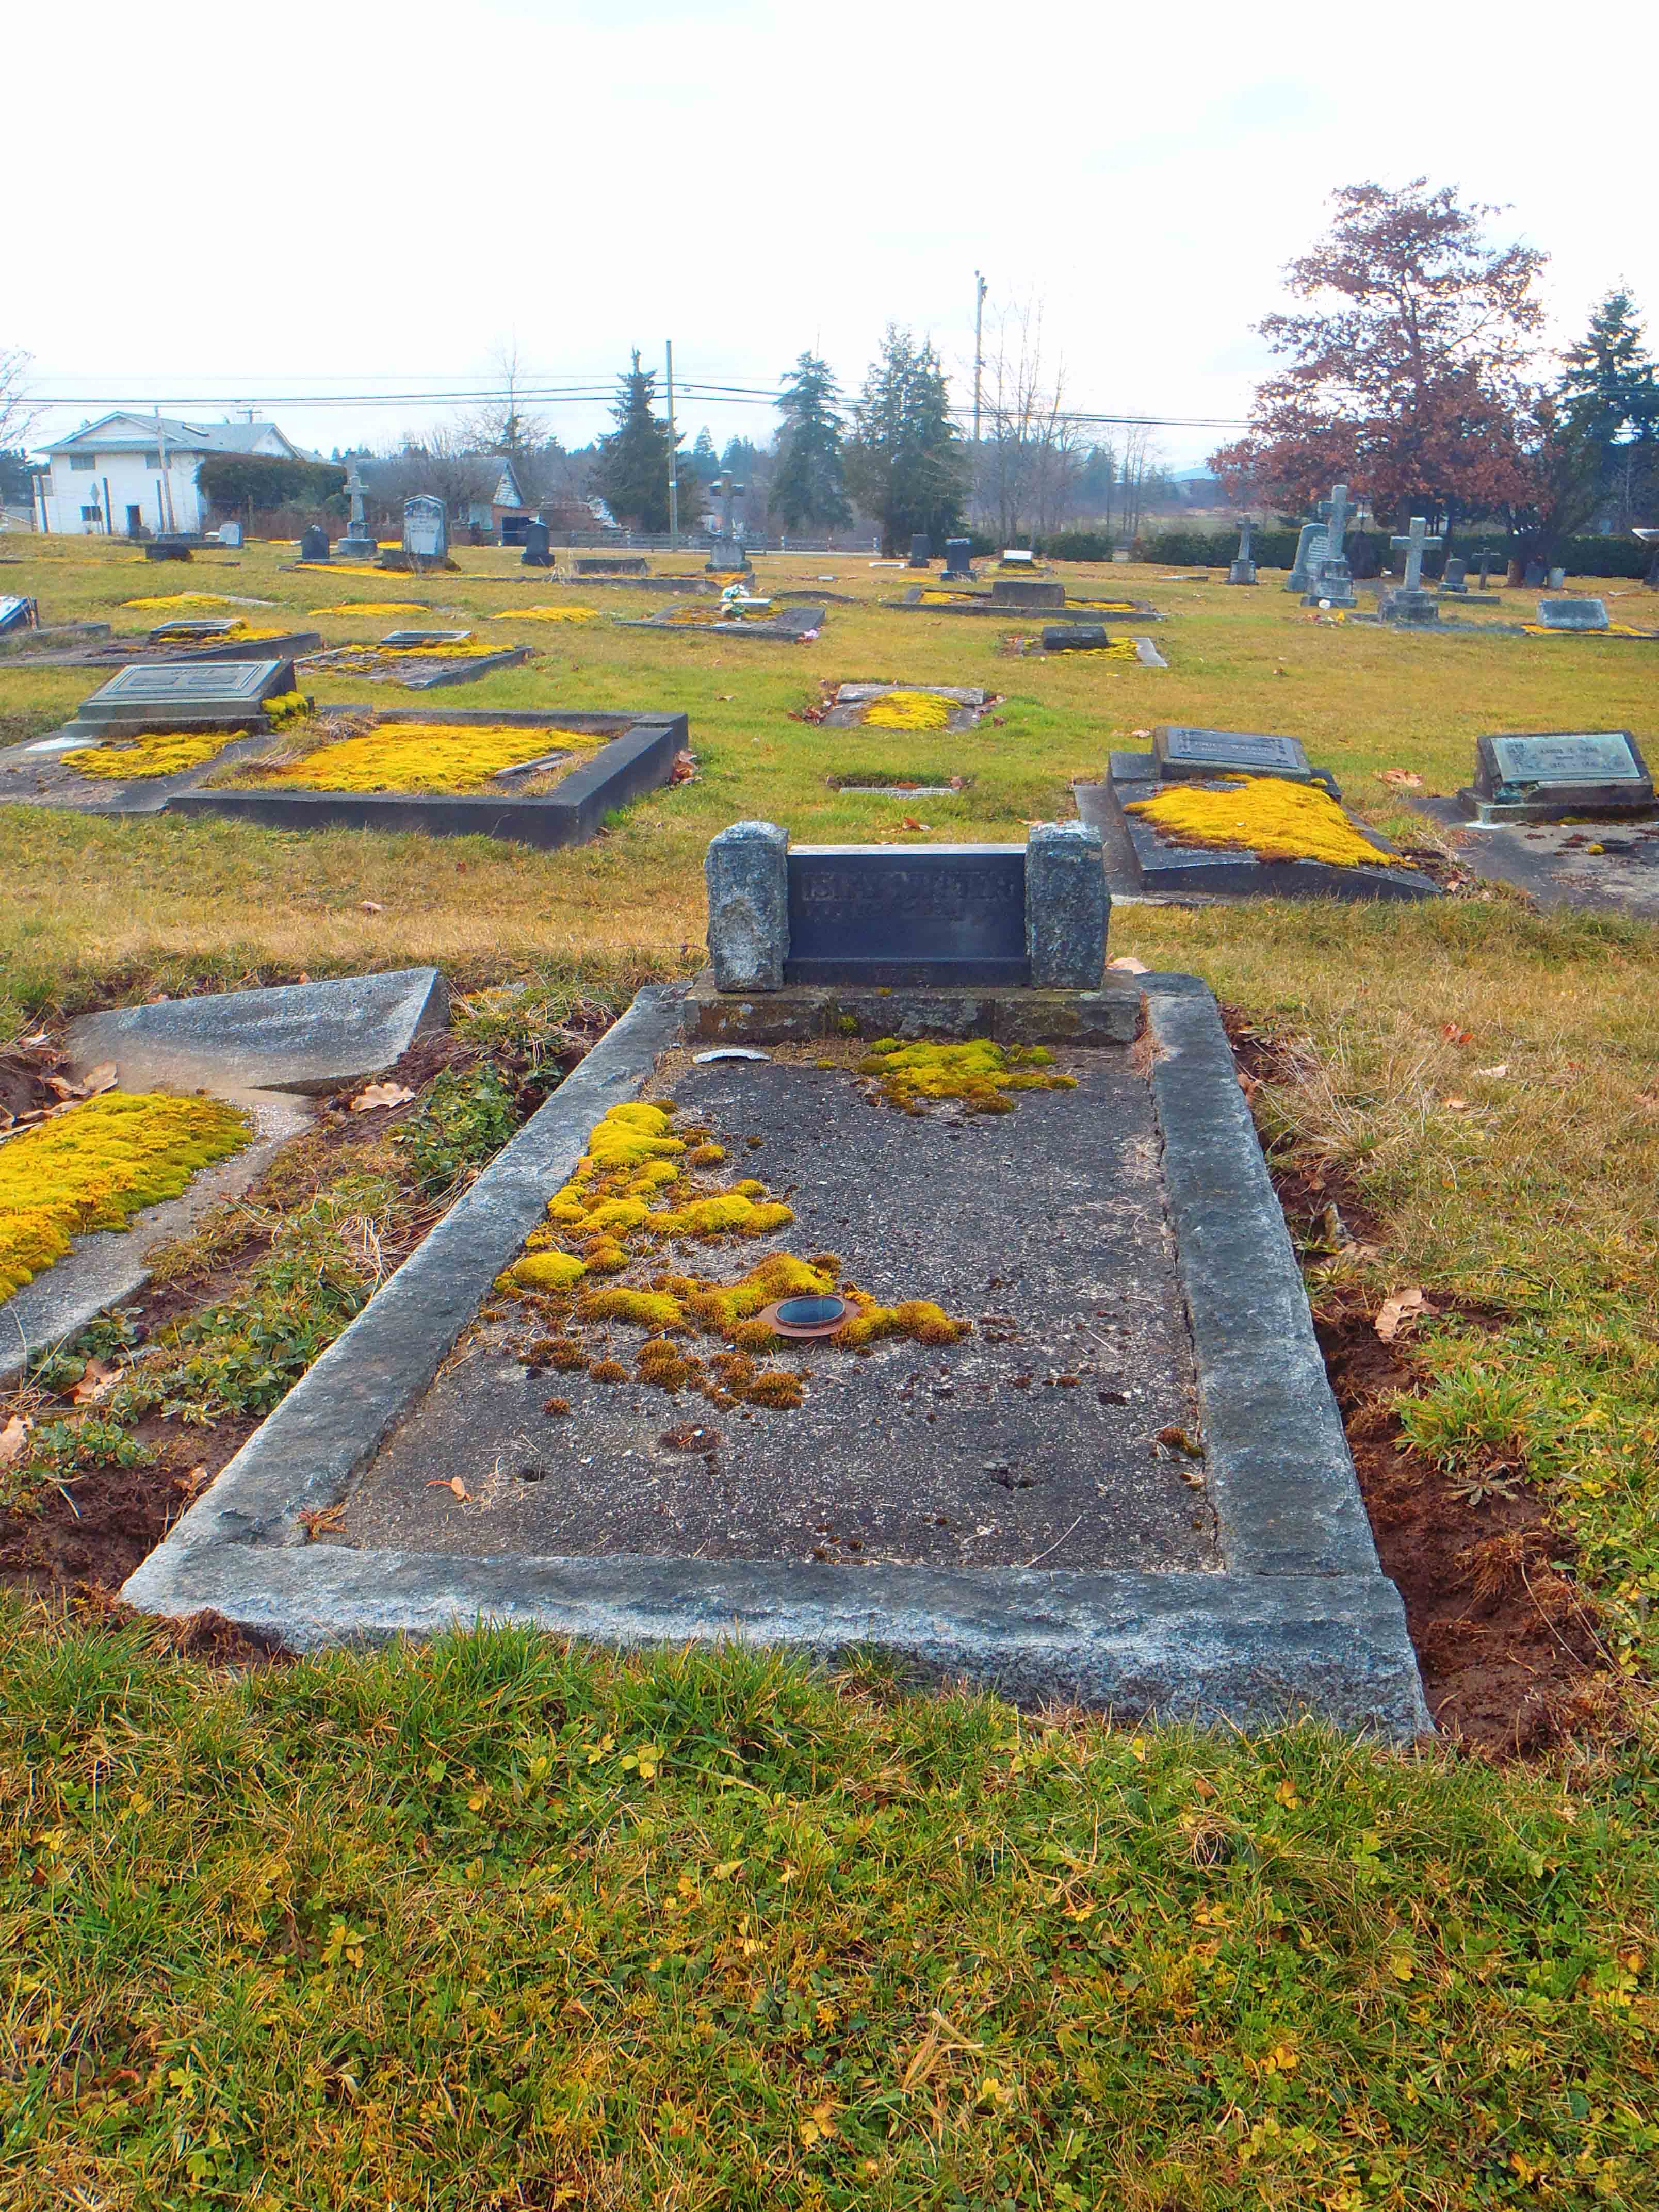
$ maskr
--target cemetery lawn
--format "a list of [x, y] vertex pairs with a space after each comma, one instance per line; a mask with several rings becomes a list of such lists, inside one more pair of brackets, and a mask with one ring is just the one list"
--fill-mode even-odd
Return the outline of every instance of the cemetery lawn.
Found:
[[[1659, 1074], [1652, 1042], [1659, 941], [1644, 923], [1553, 913], [1477, 886], [1423, 905], [1118, 908], [1110, 951], [1205, 976], [1225, 1005], [1367, 1483], [1382, 1484], [1431, 1696], [1470, 1740], [1396, 1755], [1303, 1729], [1250, 1741], [1026, 1717], [967, 1694], [908, 1695], [874, 1663], [833, 1677], [731, 1653], [611, 1659], [514, 1633], [273, 1665], [221, 1628], [160, 1635], [90, 1595], [0, 1603], [0, 2203], [26, 2206], [1047, 2206], [1138, 2211], [1650, 2203], [1659, 2156], [1659, 1764], [1650, 1686], [1659, 1656]], [[179, 1456], [213, 1467], [347, 1319], [454, 1185], [535, 1102], [539, 1032], [580, 1046], [639, 983], [699, 964], [706, 840], [737, 817], [777, 818], [801, 842], [1017, 839], [1158, 720], [1291, 732], [1383, 830], [1451, 857], [1379, 775], [1392, 767], [1454, 790], [1483, 730], [1628, 728], [1651, 746], [1659, 648], [1595, 639], [1419, 638], [1309, 621], [1285, 592], [1170, 583], [1149, 568], [1074, 569], [1068, 582], [1152, 600], [1169, 672], [1004, 654], [998, 623], [881, 611], [912, 580], [855, 555], [762, 557], [761, 586], [851, 592], [812, 645], [738, 643], [612, 627], [654, 596], [523, 579], [515, 554], [461, 550], [462, 575], [378, 580], [287, 570], [275, 549], [148, 568], [117, 548], [8, 539], [44, 617], [149, 623], [119, 599], [219, 588], [281, 602], [230, 611], [362, 639], [415, 617], [316, 616], [340, 599], [422, 602], [434, 622], [537, 647], [539, 659], [434, 699], [342, 678], [307, 688], [404, 708], [684, 708], [697, 779], [647, 798], [580, 851], [164, 819], [115, 822], [0, 805], [0, 1046], [82, 1007], [203, 983], [264, 983], [434, 959], [471, 992], [457, 1042], [495, 1060], [417, 1073], [412, 1146], [374, 1117], [349, 1153], [328, 1137], [266, 1195], [260, 1237], [226, 1226], [178, 1264], [172, 1307], [216, 1300], [179, 1373]], [[828, 730], [792, 717], [854, 678], [982, 684], [1007, 695], [970, 732]], [[0, 739], [54, 729], [100, 677], [0, 660]], [[94, 1467], [56, 1467], [86, 1505], [155, 1408], [106, 1395]], [[947, 798], [840, 793], [831, 776], [964, 781]], [[72, 1361], [27, 1401], [28, 1418], [71, 1417]], [[26, 1505], [46, 1532], [73, 1529], [58, 1482], [40, 1479]], [[504, 607], [593, 606], [596, 623], [494, 623]], [[255, 1389], [249, 1316], [281, 1356]]]

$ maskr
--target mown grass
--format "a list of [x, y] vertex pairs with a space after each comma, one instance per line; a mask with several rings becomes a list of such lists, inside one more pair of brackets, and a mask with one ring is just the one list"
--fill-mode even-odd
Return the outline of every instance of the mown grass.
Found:
[[[1475, 1484], [1496, 1459], [1569, 1529], [1629, 1703], [1624, 1739], [1501, 1774], [1448, 1753], [1395, 1757], [1304, 1729], [1246, 1743], [1065, 1721], [1044, 1731], [984, 1698], [901, 1695], [872, 1667], [832, 1680], [732, 1653], [611, 1661], [513, 1634], [316, 1661], [234, 1680], [121, 1628], [12, 1613], [0, 1630], [0, 1899], [12, 2068], [0, 2122], [0, 2203], [122, 2206], [716, 2206], [1426, 2207], [1655, 2201], [1658, 1796], [1649, 1705], [1659, 1589], [1659, 1339], [1652, 1193], [1659, 1168], [1658, 940], [1644, 923], [1535, 914], [1504, 892], [1414, 908], [1119, 908], [1111, 950], [1202, 975], [1279, 1046], [1254, 1105], [1270, 1147], [1337, 1169], [1366, 1207], [1368, 1252], [1307, 1255], [1314, 1294], [1364, 1304], [1415, 1283], [1455, 1316], [1407, 1340], [1421, 1381], [1401, 1414], [1419, 1448]], [[1310, 623], [1282, 592], [1175, 585], [1119, 566], [1093, 577], [1164, 606], [1169, 673], [1001, 657], [996, 623], [837, 606], [814, 647], [738, 647], [592, 625], [522, 630], [546, 657], [436, 704], [686, 707], [700, 780], [642, 802], [583, 852], [0, 811], [0, 1031], [104, 994], [439, 959], [463, 983], [532, 977], [552, 1007], [698, 964], [703, 843], [735, 816], [773, 816], [802, 838], [1014, 837], [1156, 720], [1294, 731], [1383, 827], [1422, 836], [1375, 775], [1401, 766], [1453, 789], [1482, 729], [1624, 726], [1654, 740], [1649, 648], [1579, 640], [1423, 640]], [[239, 570], [157, 571], [54, 545], [22, 583], [52, 615], [103, 614], [117, 593], [216, 586], [321, 607], [327, 592], [255, 547]], [[881, 738], [792, 720], [828, 677], [986, 683], [1007, 700], [971, 737]], [[477, 617], [511, 602], [585, 595], [519, 577], [513, 556], [462, 553], [465, 576], [384, 590]], [[0, 664], [0, 731], [52, 727], [88, 684]], [[762, 580], [896, 596], [903, 575], [849, 556], [763, 561]], [[866, 770], [973, 779], [959, 799], [842, 797], [827, 777]], [[381, 595], [368, 578], [333, 579], [338, 598]]]
[[1379, 1753], [1304, 1728], [1255, 1743], [1067, 1721], [1039, 1729], [984, 1698], [894, 1698], [876, 1672], [832, 1681], [731, 1650], [609, 1662], [520, 1632], [491, 1632], [218, 1680], [120, 1631], [0, 1615], [0, 1797], [9, 1846], [0, 1881], [7, 1957], [5, 2201], [21, 2206], [855, 2207], [1361, 2208], [1650, 2203], [1659, 2139], [1652, 1946], [1659, 1864], [1659, 1784], [1648, 1764], [1528, 1775]]

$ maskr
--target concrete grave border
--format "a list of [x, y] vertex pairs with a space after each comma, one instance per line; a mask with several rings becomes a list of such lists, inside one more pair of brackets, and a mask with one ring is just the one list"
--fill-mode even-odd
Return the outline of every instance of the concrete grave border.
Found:
[[548, 1557], [479, 1558], [307, 1543], [304, 1516], [336, 1504], [430, 1382], [611, 1105], [638, 1095], [660, 1054], [683, 1041], [688, 1012], [683, 987], [649, 987], [263, 1425], [124, 1587], [129, 1603], [174, 1618], [208, 1607], [298, 1650], [510, 1620], [615, 1646], [727, 1639], [785, 1644], [827, 1661], [875, 1644], [933, 1676], [964, 1676], [1024, 1701], [1073, 1698], [1120, 1715], [1267, 1726], [1303, 1711], [1401, 1741], [1431, 1730], [1399, 1595], [1380, 1571], [1338, 1411], [1326, 1380], [1298, 1269], [1210, 991], [1193, 976], [1143, 978], [1169, 1200], [1196, 1356], [1223, 1573], [1049, 1573], [1018, 1568], [957, 1571], [797, 1562]]
[[219, 815], [274, 828], [302, 829], [331, 827], [492, 836], [546, 849], [588, 842], [608, 813], [667, 783], [676, 755], [690, 743], [685, 714], [637, 714], [628, 710], [567, 712], [550, 707], [535, 712], [467, 710], [437, 715], [403, 710], [380, 714], [379, 721], [544, 727], [554, 722], [580, 730], [626, 724], [615, 738], [544, 795], [514, 799], [508, 791], [446, 793], [346, 793], [212, 787], [206, 777], [226, 765], [224, 756], [168, 798], [168, 811], [183, 815]]

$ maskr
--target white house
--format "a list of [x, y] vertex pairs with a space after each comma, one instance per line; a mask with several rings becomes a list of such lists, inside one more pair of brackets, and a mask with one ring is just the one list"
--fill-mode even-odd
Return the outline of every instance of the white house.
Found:
[[199, 464], [208, 454], [253, 454], [309, 460], [314, 457], [295, 445], [273, 423], [261, 421], [195, 424], [136, 413], [117, 411], [42, 449], [47, 464], [36, 476], [36, 526], [58, 534], [196, 534], [205, 526], [208, 501], [197, 485]]

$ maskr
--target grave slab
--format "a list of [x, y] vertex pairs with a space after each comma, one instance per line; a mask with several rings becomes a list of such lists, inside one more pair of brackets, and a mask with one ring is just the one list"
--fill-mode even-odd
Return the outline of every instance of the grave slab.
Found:
[[1458, 798], [1413, 794], [1406, 803], [1449, 831], [1460, 866], [1486, 880], [1507, 884], [1547, 908], [1568, 908], [1593, 913], [1620, 913], [1659, 921], [1659, 820], [1607, 817], [1564, 822], [1479, 823], [1467, 816]]
[[1630, 731], [1512, 732], [1482, 735], [1477, 739], [1474, 783], [1456, 794], [1464, 816], [1482, 823], [1559, 821], [1571, 815], [1609, 818], [1650, 815], [1655, 808], [1654, 787], [1646, 763]]
[[982, 688], [859, 682], [839, 685], [833, 705], [818, 726], [829, 728], [856, 728], [865, 726], [865, 714], [876, 701], [896, 693], [916, 694], [944, 701], [949, 708], [948, 717], [939, 730], [915, 732], [922, 738], [958, 732], [973, 728], [978, 723], [989, 696]]
[[[231, 1100], [251, 1112], [254, 1133], [242, 1150], [198, 1173], [180, 1196], [141, 1211], [123, 1232], [100, 1231], [73, 1238], [70, 1252], [0, 1303], [0, 1389], [12, 1386], [35, 1356], [69, 1341], [104, 1310], [137, 1299], [149, 1280], [150, 1260], [158, 1249], [189, 1233], [212, 1207], [242, 1196], [263, 1175], [283, 1145], [309, 1125], [310, 1109], [302, 1099], [284, 1094], [237, 1089]], [[157, 1083], [139, 1087], [174, 1088]]]
[[1076, 622], [1096, 624], [1106, 617], [1158, 623], [1165, 618], [1159, 610], [1146, 601], [1115, 599], [1066, 599], [1063, 586], [1026, 584], [1026, 591], [1059, 589], [1060, 597], [1036, 601], [1003, 598], [995, 584], [990, 590], [959, 591], [942, 597], [938, 587], [912, 586], [901, 599], [880, 603], [890, 611], [994, 618], [1007, 623], [1009, 617], [1036, 608], [1046, 623]]
[[318, 982], [211, 994], [80, 1016], [70, 1024], [66, 1039], [72, 1069], [79, 1073], [112, 1060], [125, 1089], [206, 1090], [226, 1098], [254, 1090], [321, 1096], [385, 1072], [420, 1037], [447, 1025], [449, 1000], [446, 981], [436, 968], [419, 968]]
[[[107, 778], [82, 775], [64, 757], [81, 748], [102, 743], [104, 735], [123, 735], [126, 732], [66, 734], [62, 732], [0, 750], [0, 804], [12, 803], [112, 816], [149, 815], [164, 812], [175, 797], [191, 789], [204, 772], [200, 763], [165, 775]], [[258, 757], [269, 749], [269, 736], [240, 736], [231, 731], [210, 764], [216, 769]]]
[[677, 755], [690, 743], [685, 714], [567, 712], [550, 708], [542, 712], [388, 713], [376, 718], [380, 725], [414, 722], [441, 726], [517, 726], [546, 735], [544, 746], [527, 737], [525, 768], [557, 765], [561, 733], [615, 732], [609, 742], [588, 756], [570, 751], [571, 765], [553, 787], [539, 793], [515, 793], [511, 775], [497, 775], [487, 789], [442, 793], [318, 790], [215, 782], [232, 762], [225, 754], [167, 798], [168, 811], [183, 815], [220, 815], [275, 828], [347, 827], [451, 836], [481, 835], [549, 849], [589, 842], [608, 814], [668, 782]]
[[501, 668], [526, 663], [532, 655], [528, 647], [510, 647], [488, 654], [428, 659], [402, 656], [395, 650], [381, 653], [378, 647], [332, 647], [312, 656], [313, 665], [328, 665], [374, 682], [393, 682], [401, 688], [416, 691], [471, 684]]
[[[379, 1293], [126, 1584], [131, 1603], [176, 1617], [208, 1605], [300, 1648], [495, 1617], [526, 1620], [614, 1644], [728, 1638], [791, 1645], [828, 1659], [872, 1643], [923, 1674], [959, 1674], [1029, 1701], [1067, 1694], [1119, 1713], [1264, 1724], [1303, 1710], [1400, 1740], [1429, 1730], [1398, 1595], [1380, 1572], [1295, 1262], [1210, 994], [1192, 978], [1146, 977], [1153, 1051], [1075, 1052], [1078, 1090], [1024, 1092], [1008, 1116], [903, 1115], [872, 1100], [853, 1070], [799, 1063], [688, 1066], [678, 990], [647, 990]], [[789, 1349], [807, 1391], [797, 1412], [713, 1412], [720, 1440], [686, 1472], [665, 1434], [696, 1415], [638, 1384], [569, 1388], [570, 1417], [550, 1420], [505, 1328], [479, 1311], [609, 1106], [670, 1083], [679, 1110], [720, 1127], [796, 1211], [791, 1249], [833, 1234], [849, 1274], [880, 1294], [939, 1296], [975, 1325], [958, 1345], [931, 1350], [890, 1339], [860, 1358], [819, 1344]], [[341, 1538], [307, 1544], [306, 1515], [337, 1507]], [[1200, 1460], [1152, 1445], [1158, 1425], [1200, 1437]], [[427, 1487], [438, 1464], [471, 1498]]]
[[700, 609], [696, 621], [678, 620], [672, 606], [645, 618], [619, 618], [621, 627], [644, 627], [699, 636], [716, 635], [724, 640], [797, 642], [822, 629], [827, 611], [821, 602], [788, 606], [764, 620], [720, 620], [714, 608]]
[[1609, 625], [1606, 604], [1599, 598], [1541, 598], [1537, 604], [1537, 620], [1546, 629], [1577, 632], [1605, 630]]
[[285, 696], [296, 689], [292, 661], [268, 657], [210, 665], [128, 665], [83, 702], [61, 734], [88, 744], [114, 736], [176, 730], [269, 732], [271, 726], [264, 710], [266, 700]]

